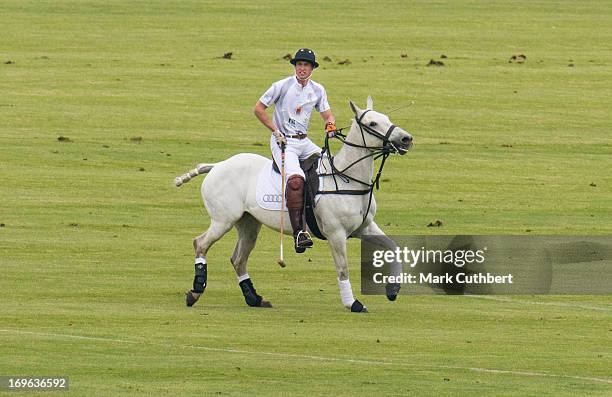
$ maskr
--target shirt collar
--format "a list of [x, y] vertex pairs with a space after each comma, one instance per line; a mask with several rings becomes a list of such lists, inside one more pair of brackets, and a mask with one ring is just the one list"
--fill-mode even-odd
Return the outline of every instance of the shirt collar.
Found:
[[[302, 86], [297, 77], [297, 75], [295, 75], [293, 76], [295, 84], [299, 86], [300, 87], [302, 87]], [[312, 78], [309, 78], [306, 85], [304, 87], [305, 88], [311, 85], [312, 83]]]

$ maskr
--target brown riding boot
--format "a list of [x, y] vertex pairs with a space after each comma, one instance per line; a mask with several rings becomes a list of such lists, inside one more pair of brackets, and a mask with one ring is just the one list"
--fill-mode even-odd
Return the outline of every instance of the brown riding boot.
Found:
[[303, 253], [306, 249], [313, 246], [313, 242], [308, 232], [303, 230], [303, 224], [302, 217], [304, 201], [304, 179], [298, 175], [291, 175], [287, 181], [287, 188], [286, 192], [287, 206], [292, 227], [296, 253]]

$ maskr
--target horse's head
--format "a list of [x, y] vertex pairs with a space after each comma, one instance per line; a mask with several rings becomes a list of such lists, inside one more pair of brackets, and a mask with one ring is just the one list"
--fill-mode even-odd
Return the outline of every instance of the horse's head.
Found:
[[373, 110], [373, 103], [372, 98], [368, 95], [367, 104], [367, 109], [361, 109], [355, 105], [352, 101], [349, 102], [351, 108], [355, 115], [355, 122], [361, 131], [364, 146], [371, 147], [387, 147], [390, 151], [404, 155], [412, 146], [413, 139], [412, 135], [401, 128], [394, 125], [386, 115]]

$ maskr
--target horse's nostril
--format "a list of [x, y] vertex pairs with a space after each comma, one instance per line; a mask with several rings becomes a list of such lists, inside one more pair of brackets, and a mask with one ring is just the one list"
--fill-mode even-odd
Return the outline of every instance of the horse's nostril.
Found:
[[403, 144], [410, 144], [412, 141], [412, 137], [408, 135], [409, 136], [404, 136], [401, 140]]

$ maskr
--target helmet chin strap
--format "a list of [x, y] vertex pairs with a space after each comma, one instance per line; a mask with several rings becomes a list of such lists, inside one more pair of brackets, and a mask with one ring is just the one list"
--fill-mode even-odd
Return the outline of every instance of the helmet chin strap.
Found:
[[297, 79], [299, 79], [297, 80], [301, 82], [304, 81], [308, 81], [311, 77], [314, 70], [314, 68], [307, 77], [303, 79], [300, 78], [297, 72], [297, 69], [295, 74]]

